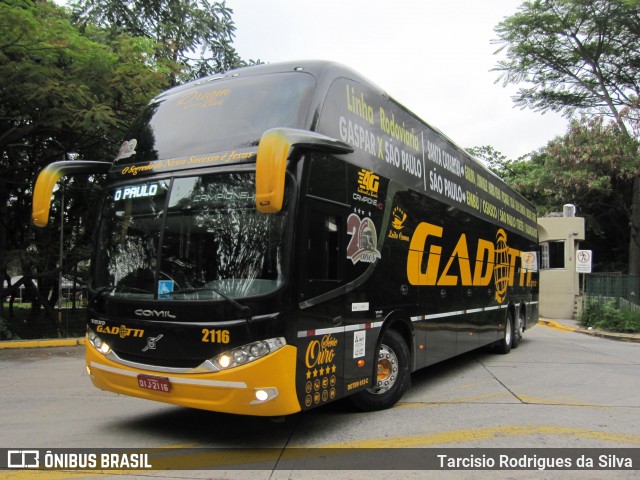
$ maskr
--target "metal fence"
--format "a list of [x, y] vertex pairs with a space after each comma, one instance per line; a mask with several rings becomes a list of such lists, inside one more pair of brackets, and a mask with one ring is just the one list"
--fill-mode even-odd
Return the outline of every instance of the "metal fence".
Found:
[[632, 304], [640, 305], [640, 277], [636, 276], [624, 275], [617, 273], [593, 273], [584, 275], [584, 295], [588, 297], [608, 299], [615, 299], [618, 301], [623, 300]]
[[63, 276], [61, 284], [58, 275], [34, 277], [13, 277], [0, 282], [0, 341], [23, 339], [71, 338], [84, 336], [86, 317], [86, 290], [83, 279], [71, 275]]
[[640, 331], [640, 277], [613, 273], [593, 273], [584, 275], [581, 320], [584, 325], [613, 331], [630, 332]]

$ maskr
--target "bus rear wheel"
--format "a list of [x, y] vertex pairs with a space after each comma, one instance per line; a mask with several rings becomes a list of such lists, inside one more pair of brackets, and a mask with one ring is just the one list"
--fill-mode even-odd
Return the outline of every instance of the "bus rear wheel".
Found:
[[524, 314], [521, 310], [516, 316], [512, 342], [512, 348], [516, 349], [519, 345], [523, 337], [525, 319], [524, 318]]
[[396, 404], [410, 385], [409, 361], [410, 357], [408, 348], [405, 341], [399, 333], [393, 330], [389, 330], [384, 334], [379, 346], [378, 351], [376, 370], [373, 387], [357, 393], [350, 397], [353, 404], [362, 411], [375, 411], [389, 408]]
[[504, 331], [502, 339], [497, 342], [496, 348], [499, 353], [504, 354], [508, 354], [513, 346], [514, 328], [514, 322], [513, 315], [509, 314], [506, 319]]

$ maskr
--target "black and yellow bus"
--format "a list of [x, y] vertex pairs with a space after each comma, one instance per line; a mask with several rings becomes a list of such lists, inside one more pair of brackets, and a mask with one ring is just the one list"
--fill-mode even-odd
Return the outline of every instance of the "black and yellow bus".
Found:
[[111, 392], [207, 410], [261, 416], [280, 416], [306, 410], [349, 396], [364, 411], [392, 407], [409, 387], [411, 372], [485, 345], [507, 354], [538, 319], [537, 229], [535, 208], [437, 130], [429, 126], [357, 73], [331, 62], [302, 62], [253, 66], [205, 78], [167, 91], [153, 99], [134, 125], [113, 161], [69, 161], [52, 163], [39, 174], [34, 193], [34, 224], [46, 226], [54, 184], [64, 175], [106, 174], [108, 180], [92, 257], [87, 325], [86, 367], [95, 386]]

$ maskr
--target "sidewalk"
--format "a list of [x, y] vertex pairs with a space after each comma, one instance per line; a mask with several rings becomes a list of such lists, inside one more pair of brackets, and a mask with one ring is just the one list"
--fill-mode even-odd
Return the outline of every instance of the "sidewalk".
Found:
[[0, 341], [0, 349], [11, 349], [34, 348], [57, 347], [65, 347], [85, 345], [85, 337], [80, 338], [54, 339], [26, 340], [12, 340]]
[[568, 331], [577, 332], [609, 339], [621, 341], [640, 343], [640, 333], [616, 333], [584, 328], [580, 325], [578, 321], [570, 319], [552, 319], [539, 318], [539, 324], [548, 327]]

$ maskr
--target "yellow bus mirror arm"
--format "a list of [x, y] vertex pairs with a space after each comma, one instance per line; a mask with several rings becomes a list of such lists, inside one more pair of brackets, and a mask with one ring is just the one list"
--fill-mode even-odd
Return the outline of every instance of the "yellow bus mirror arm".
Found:
[[353, 153], [353, 148], [349, 145], [336, 139], [311, 131], [286, 128], [275, 128], [266, 131], [262, 136], [259, 143], [256, 162], [256, 209], [262, 213], [275, 213], [280, 211], [282, 207], [284, 194], [285, 174], [288, 160], [293, 148], [306, 148], [313, 150], [339, 154]]
[[39, 174], [36, 181], [33, 194], [32, 215], [33, 224], [40, 227], [45, 227], [48, 223], [53, 189], [58, 180], [64, 176], [83, 174], [103, 174], [108, 172], [112, 165], [110, 162], [90, 161], [74, 160], [76, 161], [63, 161], [51, 163], [42, 170]]

